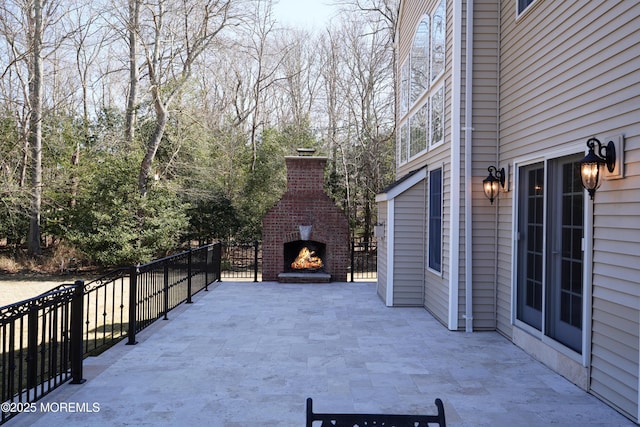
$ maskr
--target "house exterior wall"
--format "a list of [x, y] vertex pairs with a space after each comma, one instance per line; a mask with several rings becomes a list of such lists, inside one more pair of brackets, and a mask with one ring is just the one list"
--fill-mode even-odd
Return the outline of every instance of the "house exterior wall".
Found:
[[[451, 193], [451, 182], [450, 162], [434, 162], [431, 170], [439, 168], [443, 168], [443, 207], [442, 214], [443, 222], [442, 233], [442, 272], [434, 271], [426, 267], [424, 271], [424, 291], [423, 306], [438, 320], [444, 325], [449, 327], [449, 311], [451, 295], [449, 285], [450, 253], [449, 244], [451, 237], [450, 229], [448, 225], [451, 217], [449, 200], [447, 193]], [[428, 238], [428, 228], [424, 236]], [[461, 304], [457, 298], [455, 304]], [[428, 209], [428, 197], [426, 201]]]
[[498, 91], [499, 67], [498, 63], [499, 45], [499, 4], [493, 0], [475, 0], [473, 15], [473, 61], [472, 122], [466, 127], [472, 127], [472, 164], [471, 168], [472, 210], [472, 218], [471, 223], [473, 260], [472, 265], [473, 305], [473, 330], [496, 330], [496, 297], [495, 293], [496, 279], [495, 261], [497, 245], [495, 229], [497, 200], [494, 205], [490, 204], [484, 194], [481, 181], [488, 176], [488, 166], [497, 166], [498, 128]]
[[[439, 80], [444, 88], [444, 106], [443, 143], [434, 146], [428, 145], [426, 150], [405, 162], [398, 162], [397, 176], [402, 176], [412, 170], [425, 166], [430, 170], [443, 168], [442, 233], [442, 272], [434, 272], [424, 268], [419, 274], [425, 284], [423, 305], [439, 320], [449, 327], [450, 283], [451, 276], [450, 253], [452, 245], [458, 256], [465, 256], [459, 244], [460, 236], [456, 234], [453, 242], [450, 227], [451, 222], [452, 194], [450, 190], [452, 183], [452, 124], [452, 73], [453, 65], [452, 56], [448, 50], [452, 43], [453, 31], [453, 9], [450, 1], [446, 1], [446, 23], [445, 41], [447, 48], [445, 58], [444, 75]], [[426, 15], [431, 16], [441, 0], [431, 0], [423, 2], [401, 2], [400, 13], [403, 17], [399, 22], [398, 33], [406, 36], [398, 38], [397, 64], [400, 69], [410, 56], [414, 35], [421, 20]], [[457, 300], [454, 304], [464, 307], [464, 292], [462, 297], [456, 297], [461, 294], [456, 292], [454, 296]], [[423, 102], [418, 99], [413, 108], [409, 107], [409, 115]], [[456, 262], [456, 276], [460, 274], [460, 268]], [[465, 220], [463, 218], [455, 217], [454, 223]], [[454, 195], [458, 199], [455, 203], [460, 204], [460, 195]], [[459, 319], [456, 319], [454, 329], [459, 323]], [[460, 147], [459, 142], [454, 148]]]
[[[443, 168], [443, 263], [441, 272], [425, 271], [425, 307], [452, 329], [464, 329], [469, 308], [467, 304], [467, 284], [473, 282], [472, 305], [468, 317], [473, 317], [472, 328], [476, 330], [495, 330], [496, 301], [495, 296], [495, 267], [492, 261], [496, 253], [495, 224], [495, 209], [487, 204], [482, 191], [481, 181], [487, 176], [487, 167], [497, 162], [497, 99], [499, 36], [498, 28], [499, 12], [497, 3], [490, 0], [475, 1], [473, 24], [473, 83], [471, 92], [473, 121], [467, 124], [468, 116], [465, 111], [467, 66], [464, 48], [466, 43], [466, 2], [446, 1], [447, 22], [444, 85], [445, 97], [444, 142], [398, 164], [398, 177], [425, 164], [430, 169]], [[401, 68], [410, 56], [415, 32], [424, 15], [432, 15], [439, 1], [401, 2], [398, 45], [398, 76], [402, 72]], [[421, 105], [419, 99], [412, 108], [410, 103], [407, 116], [400, 114], [401, 123]], [[471, 169], [465, 167], [467, 149], [472, 151]], [[466, 186], [470, 186], [471, 197], [465, 198]], [[456, 306], [453, 320], [450, 315], [452, 305]], [[466, 207], [467, 199], [473, 205], [470, 210]], [[466, 259], [469, 253], [473, 254], [473, 260]], [[470, 245], [474, 250], [467, 250], [466, 245]], [[471, 238], [465, 234], [471, 229]], [[454, 24], [456, 19], [461, 21], [459, 25]], [[467, 279], [467, 268], [471, 273]]]
[[[467, 0], [447, 0], [444, 142], [398, 164], [398, 177], [419, 167], [443, 170], [443, 221], [442, 272], [424, 271], [424, 306], [447, 327], [461, 330], [468, 310], [466, 284], [472, 283], [473, 330], [496, 330], [559, 373], [638, 422], [640, 418], [639, 396], [640, 344], [640, 180], [640, 3], [633, 1], [601, 2], [556, 2], [535, 0], [521, 14], [516, 10], [518, 1], [473, 0], [473, 69], [467, 67]], [[583, 299], [582, 350], [576, 351], [521, 323], [516, 317], [516, 260], [519, 169], [536, 161], [547, 166], [563, 156], [586, 154], [586, 140], [593, 136], [605, 142], [620, 135], [624, 146], [623, 178], [605, 180], [592, 202], [584, 192]], [[398, 73], [411, 52], [411, 45], [420, 19], [435, 8], [439, 1], [401, 1], [398, 29]], [[490, 165], [506, 168], [507, 188], [491, 206], [482, 191], [482, 182]], [[465, 107], [470, 92], [473, 101], [470, 120]], [[393, 216], [402, 218], [404, 207], [396, 205]], [[467, 92], [467, 71], [472, 73], [472, 85]], [[388, 270], [385, 283], [392, 283], [394, 271]], [[399, 113], [399, 124], [408, 117]], [[403, 246], [399, 238], [394, 250]], [[465, 163], [471, 156], [470, 169]]]
[[395, 198], [394, 207], [394, 215], [395, 219], [394, 236], [393, 306], [421, 306], [423, 301], [425, 260], [425, 227], [426, 223], [425, 212], [425, 181], [421, 181]]
[[[640, 253], [640, 69], [640, 3], [632, 1], [608, 2], [536, 2], [518, 17], [515, 1], [502, 2], [502, 37], [500, 65], [500, 164], [512, 164], [529, 159], [549, 159], [554, 151], [584, 153], [586, 140], [593, 136], [605, 141], [616, 135], [624, 135], [625, 179], [605, 181], [592, 202], [588, 201], [585, 228], [593, 221], [593, 238], [585, 243], [585, 261], [592, 257], [585, 283], [593, 283], [587, 293], [586, 340], [583, 357], [577, 358], [550, 342], [537, 344], [511, 324], [513, 287], [512, 234], [513, 192], [500, 200], [498, 232], [499, 240], [498, 312], [497, 329], [514, 340], [522, 340], [531, 352], [569, 378], [582, 368], [588, 377], [582, 385], [633, 419], [638, 419], [639, 320], [640, 294], [638, 257]], [[566, 360], [561, 364], [554, 364], [553, 360], [564, 355]]]

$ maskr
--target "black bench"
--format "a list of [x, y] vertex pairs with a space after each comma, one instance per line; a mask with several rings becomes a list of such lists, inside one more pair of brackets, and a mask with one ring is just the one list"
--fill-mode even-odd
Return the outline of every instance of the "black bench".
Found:
[[312, 399], [308, 398], [306, 402], [306, 427], [313, 427], [313, 421], [321, 421], [320, 427], [364, 427], [368, 426], [401, 427], [427, 427], [431, 424], [438, 425], [442, 427], [446, 426], [443, 402], [438, 398], [434, 401], [437, 408], [437, 415], [407, 415], [385, 414], [358, 414], [350, 413], [346, 414], [314, 413], [312, 406]]

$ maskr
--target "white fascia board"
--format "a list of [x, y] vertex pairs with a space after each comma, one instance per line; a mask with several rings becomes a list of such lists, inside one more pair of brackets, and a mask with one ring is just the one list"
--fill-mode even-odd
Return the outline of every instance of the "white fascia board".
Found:
[[376, 195], [375, 200], [377, 202], [389, 201], [395, 198], [423, 180], [426, 179], [427, 168], [425, 167], [415, 172], [412, 176], [410, 176], [404, 181], [393, 187], [388, 191], [384, 193], [380, 193]]

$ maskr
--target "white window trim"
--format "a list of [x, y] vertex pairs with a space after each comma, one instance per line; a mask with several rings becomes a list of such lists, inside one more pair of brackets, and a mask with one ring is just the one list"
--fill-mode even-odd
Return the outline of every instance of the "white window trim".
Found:
[[522, 10], [519, 10], [519, 0], [512, 0], [515, 2], [516, 18], [516, 22], [525, 16], [530, 13], [530, 11], [541, 1], [535, 0], [534, 0]]

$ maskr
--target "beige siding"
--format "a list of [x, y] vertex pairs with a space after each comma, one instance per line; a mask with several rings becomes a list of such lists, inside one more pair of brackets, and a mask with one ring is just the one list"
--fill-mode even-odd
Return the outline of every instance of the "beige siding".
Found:
[[473, 255], [472, 281], [473, 285], [473, 330], [495, 330], [495, 296], [496, 270], [495, 266], [497, 206], [501, 200], [496, 200], [492, 206], [484, 195], [481, 182], [488, 174], [487, 168], [492, 165], [497, 167], [497, 156], [498, 126], [497, 122], [498, 96], [497, 85], [498, 81], [499, 7], [495, 1], [487, 0], [480, 1], [476, 0], [474, 4], [473, 65], [473, 122], [472, 163], [473, 219], [472, 223]]
[[426, 223], [425, 210], [425, 181], [421, 181], [419, 184], [415, 185], [395, 198], [394, 244], [393, 300], [393, 306], [421, 306], [423, 298], [423, 286], [425, 262], [425, 227]]
[[[441, 166], [443, 170], [443, 219], [442, 238], [443, 242], [442, 251], [442, 274], [426, 268], [425, 272], [424, 298], [423, 305], [437, 319], [444, 325], [448, 325], [449, 301], [449, 250], [450, 232], [449, 228], [450, 208], [450, 191], [451, 185], [450, 174], [450, 164], [442, 164], [432, 163], [430, 170], [438, 169]], [[428, 198], [427, 200], [427, 213], [428, 211]]]
[[[594, 208], [594, 244], [592, 353], [591, 390], [634, 418], [638, 414], [638, 358], [640, 353], [638, 332], [640, 322], [639, 313], [640, 253], [640, 120], [634, 124], [635, 135], [628, 135], [625, 144], [626, 175], [623, 180], [606, 182], [597, 192]], [[639, 83], [636, 83], [635, 96], [640, 96]]]
[[[448, 322], [449, 302], [450, 250], [451, 186], [451, 158], [452, 120], [451, 116], [452, 76], [452, 56], [450, 49], [453, 34], [452, 30], [453, 26], [452, 5], [451, 1], [447, 1], [446, 9], [447, 17], [446, 42], [447, 48], [444, 79], [445, 101], [444, 143], [436, 147], [432, 147], [423, 155], [399, 167], [396, 176], [402, 176], [411, 171], [427, 165], [429, 170], [443, 167], [443, 211], [442, 274], [437, 274], [427, 269], [421, 272], [424, 282], [424, 307], [446, 326]], [[408, 58], [415, 31], [420, 20], [425, 13], [433, 11], [440, 0], [413, 1], [402, 1], [400, 13], [402, 17], [399, 22], [398, 55], [398, 68]], [[464, 299], [459, 302], [464, 306]]]
[[[512, 336], [511, 308], [512, 304], [511, 278], [512, 268], [512, 205], [513, 201], [511, 193], [506, 194], [502, 193], [498, 202], [498, 210], [499, 214], [497, 235], [498, 237], [498, 245], [496, 257], [497, 267], [496, 306], [496, 325], [497, 331], [508, 337]], [[513, 184], [513, 171], [510, 172], [509, 182]]]
[[[462, 44], [460, 87], [453, 88], [453, 1], [447, 3], [447, 54], [445, 68], [445, 143], [398, 168], [398, 176], [425, 165], [431, 170], [443, 166], [443, 270], [440, 275], [426, 269], [424, 275], [424, 306], [444, 324], [448, 324], [450, 278], [459, 276], [457, 285], [458, 329], [464, 326], [465, 304], [465, 226], [464, 186], [472, 184], [473, 292], [474, 329], [496, 329], [509, 338], [523, 335], [513, 324], [513, 226], [515, 170], [508, 167], [509, 192], [501, 194], [492, 207], [484, 197], [481, 185], [489, 165], [507, 167], [521, 161], [556, 157], [586, 150], [585, 142], [591, 135], [602, 139], [624, 134], [625, 178], [605, 182], [597, 192], [593, 207], [593, 225], [589, 216], [586, 225], [593, 228], [593, 242], [585, 242], [588, 250], [585, 259], [593, 258], [586, 281], [593, 284], [587, 291], [587, 355], [565, 357], [569, 365], [553, 367], [568, 378], [573, 368], [591, 375], [582, 385], [637, 422], [640, 342], [640, 144], [640, 2], [630, 0], [603, 2], [564, 2], [536, 1], [521, 17], [516, 17], [516, 1], [475, 0], [474, 4], [473, 123], [464, 123], [465, 52]], [[402, 2], [399, 25], [398, 66], [408, 57], [417, 24], [426, 11], [431, 11], [439, 0]], [[464, 176], [465, 127], [473, 126], [471, 177]], [[539, 351], [544, 343], [528, 335], [533, 355]], [[459, 107], [451, 104], [454, 90], [462, 93]], [[460, 188], [452, 188], [452, 174], [459, 172]], [[452, 230], [459, 233], [460, 245], [451, 245]], [[452, 121], [452, 109], [461, 110], [460, 123]], [[452, 208], [460, 205], [460, 216], [451, 221]], [[458, 149], [461, 165], [452, 164], [452, 155]], [[567, 353], [545, 344], [545, 352]], [[451, 258], [459, 261], [457, 271], [451, 272]], [[460, 15], [464, 21], [466, 4], [463, 0]], [[453, 142], [454, 130], [460, 130], [460, 139]], [[397, 215], [407, 207], [395, 206]], [[465, 23], [461, 23], [463, 43]], [[457, 253], [449, 253], [452, 247], [458, 249]]]
[[378, 223], [384, 224], [385, 236], [377, 236], [377, 292], [381, 299], [386, 303], [386, 294], [388, 278], [392, 273], [388, 271], [387, 259], [388, 249], [388, 244], [389, 240], [386, 235], [389, 228], [387, 211], [388, 207], [388, 201], [384, 201], [382, 202], [378, 202], [377, 206], [378, 214]]
[[[593, 284], [591, 338], [591, 390], [634, 419], [638, 416], [638, 382], [640, 278], [638, 230], [640, 226], [640, 89], [640, 1], [600, 2], [538, 2], [519, 19], [515, 19], [515, 1], [502, 2], [501, 91], [501, 163], [510, 162], [521, 157], [547, 153], [567, 143], [585, 142], [591, 136], [602, 138], [619, 134], [625, 135], [625, 179], [605, 182], [596, 194], [594, 203]], [[511, 205], [513, 201], [504, 196], [500, 205], [499, 245], [498, 329], [510, 336], [511, 266]]]

